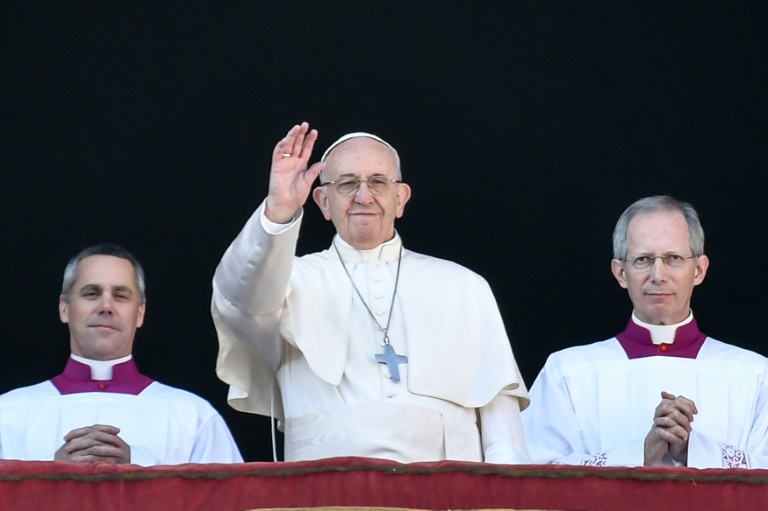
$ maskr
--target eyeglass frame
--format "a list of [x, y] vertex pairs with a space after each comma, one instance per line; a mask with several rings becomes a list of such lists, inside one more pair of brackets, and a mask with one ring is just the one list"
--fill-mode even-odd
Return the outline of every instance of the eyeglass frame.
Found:
[[[697, 259], [700, 255], [683, 256], [679, 254], [669, 253], [671, 254], [658, 255], [642, 254], [637, 256], [632, 259], [620, 258], [621, 262], [629, 263], [635, 271], [645, 272], [653, 269], [655, 265], [656, 260], [660, 260], [666, 269], [678, 269], [683, 268], [685, 261], [692, 259]], [[637, 268], [637, 259], [646, 258], [651, 260], [650, 265], [646, 268]], [[677, 257], [681, 258], [681, 265], [677, 267], [669, 265], [669, 258]]]
[[[340, 176], [336, 179], [331, 181], [327, 181], [318, 185], [320, 186], [333, 185], [337, 193], [344, 196], [352, 196], [359, 192], [362, 183], [366, 183], [369, 192], [373, 195], [379, 196], [381, 192], [374, 192], [367, 183], [373, 177], [380, 177], [387, 180], [387, 186], [394, 184], [402, 184], [403, 180], [393, 179], [383, 174], [374, 174], [365, 179], [361, 179], [355, 176]], [[352, 192], [345, 194], [339, 191], [336, 185], [340, 180], [353, 180], [357, 182], [357, 185]]]

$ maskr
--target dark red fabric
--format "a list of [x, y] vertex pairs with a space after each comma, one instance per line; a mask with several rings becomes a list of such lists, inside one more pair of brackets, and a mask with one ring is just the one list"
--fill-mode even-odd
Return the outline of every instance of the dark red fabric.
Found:
[[742, 509], [747, 510], [764, 509], [768, 500], [768, 470], [714, 470], [643, 468], [638, 469], [558, 466], [506, 466], [452, 462], [404, 464], [359, 458], [339, 458], [299, 463], [194, 464], [145, 468], [133, 466], [75, 465], [58, 462], [0, 462], [0, 508], [17, 510], [61, 509], [111, 511], [162, 509], [172, 511], [221, 511], [266, 508], [305, 508], [338, 506], [440, 509], [504, 508], [508, 509], [661, 511]]
[[133, 359], [113, 366], [113, 376], [111, 380], [91, 380], [91, 368], [87, 365], [70, 358], [63, 373], [51, 379], [52, 383], [62, 395], [78, 393], [95, 392], [107, 392], [138, 395], [154, 381], [150, 378], [141, 374], [138, 370]]
[[615, 336], [625, 351], [629, 359], [641, 358], [653, 356], [663, 356], [695, 359], [707, 336], [699, 331], [695, 319], [676, 330], [674, 343], [657, 345], [653, 344], [649, 330], [638, 325], [630, 318], [626, 330]]

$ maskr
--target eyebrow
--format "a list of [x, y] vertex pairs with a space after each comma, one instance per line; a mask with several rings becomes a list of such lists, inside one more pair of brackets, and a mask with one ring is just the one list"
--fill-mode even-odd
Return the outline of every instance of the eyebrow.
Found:
[[686, 257], [683, 252], [672, 251], [668, 251], [657, 255], [657, 254], [650, 252], [645, 252], [633, 254], [627, 254], [627, 260], [632, 260], [637, 259], [643, 257], [664, 257], [662, 258], [673, 256]]
[[[96, 284], [85, 284], [80, 290], [81, 294], [91, 291], [96, 291], [100, 292], [100, 293], [104, 291], [104, 287], [100, 285]], [[129, 286], [123, 285], [118, 285], [116, 286], [112, 286], [113, 293], [117, 292], [126, 293], [132, 295], [133, 291]]]
[[117, 286], [113, 286], [113, 292], [124, 292], [132, 295], [133, 294], [133, 290], [128, 286], [123, 285], [119, 285]]
[[[667, 251], [660, 254], [661, 255], [682, 255], [681, 251], [676, 251], [672, 250], [674, 251]], [[633, 255], [640, 256], [655, 256], [656, 254], [652, 252], [639, 252]]]

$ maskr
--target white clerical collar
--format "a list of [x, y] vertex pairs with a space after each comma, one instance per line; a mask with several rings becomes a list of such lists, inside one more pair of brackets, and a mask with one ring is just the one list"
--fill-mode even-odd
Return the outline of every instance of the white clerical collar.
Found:
[[379, 261], [388, 262], [397, 260], [400, 255], [402, 240], [396, 232], [395, 236], [390, 240], [372, 249], [363, 250], [359, 250], [346, 243], [337, 233], [333, 241], [342, 257], [345, 262], [354, 264], [362, 262]]
[[688, 317], [680, 323], [669, 325], [659, 325], [649, 324], [639, 320], [633, 310], [632, 317], [632, 321], [639, 326], [649, 331], [651, 337], [652, 343], [656, 345], [665, 344], [670, 344], [674, 343], [676, 332], [678, 328], [688, 324], [693, 320], [693, 316], [692, 311], [689, 311]]
[[76, 361], [89, 366], [91, 369], [91, 376], [92, 380], [111, 380], [112, 378], [113, 366], [129, 361], [132, 357], [131, 354], [118, 359], [103, 361], [89, 359], [72, 354], [71, 353], [71, 358]]

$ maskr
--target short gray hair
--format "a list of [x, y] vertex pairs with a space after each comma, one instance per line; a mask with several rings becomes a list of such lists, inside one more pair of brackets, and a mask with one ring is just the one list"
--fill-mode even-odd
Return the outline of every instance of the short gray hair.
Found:
[[135, 273], [136, 285], [138, 292], [139, 303], [144, 303], [146, 299], [145, 291], [146, 289], [144, 270], [138, 260], [128, 251], [119, 245], [108, 243], [103, 243], [88, 247], [77, 254], [69, 261], [65, 269], [63, 278], [61, 294], [66, 302], [70, 301], [74, 285], [78, 277], [79, 265], [82, 260], [88, 257], [98, 255], [104, 255], [116, 257], [127, 260], [131, 263]]
[[[398, 180], [402, 180], [402, 175], [401, 170], [399, 154], [393, 146], [383, 139], [376, 135], [364, 132], [354, 132], [342, 136], [330, 145], [326, 150], [321, 157], [321, 161], [324, 162], [328, 159], [332, 150], [342, 143], [355, 138], [368, 138], [376, 141], [387, 147], [391, 151], [395, 163], [396, 177]], [[324, 181], [325, 167], [320, 174], [320, 181]]]
[[704, 232], [697, 213], [690, 204], [673, 198], [669, 196], [651, 196], [636, 201], [625, 210], [616, 224], [613, 235], [613, 259], [625, 260], [628, 252], [628, 243], [627, 234], [629, 225], [632, 219], [639, 215], [658, 212], [680, 212], [686, 221], [689, 232], [689, 243], [693, 257], [698, 257], [704, 254]]

